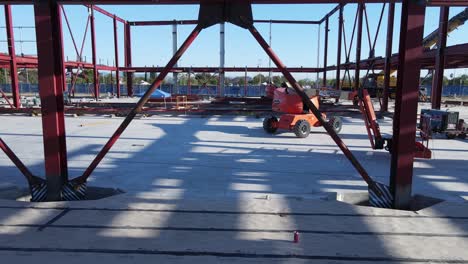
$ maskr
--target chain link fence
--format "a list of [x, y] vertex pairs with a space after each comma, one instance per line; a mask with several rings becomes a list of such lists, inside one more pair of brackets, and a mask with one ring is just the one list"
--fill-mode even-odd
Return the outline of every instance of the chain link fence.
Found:
[[[168, 85], [162, 85], [161, 89], [166, 92], [173, 94], [195, 95], [212, 96], [216, 96], [220, 95], [219, 86], [195, 86], [179, 85], [178, 87], [174, 87], [174, 85], [166, 84]], [[226, 86], [224, 90], [224, 96], [241, 97], [260, 97], [265, 95], [265, 86], [259, 85], [250, 85], [246, 87], [242, 86]], [[454, 85], [450, 86], [444, 86], [442, 96], [447, 97], [468, 99], [468, 86], [459, 86]], [[20, 83], [20, 91], [21, 95], [28, 96], [38, 95], [39, 88], [37, 84], [30, 84]], [[75, 87], [75, 94], [78, 96], [91, 96], [94, 88], [92, 84], [77, 84]], [[100, 90], [101, 96], [105, 96], [107, 94], [115, 94], [116, 85], [106, 84], [100, 84]], [[134, 94], [136, 95], [143, 94], [149, 87], [149, 85], [134, 85]], [[10, 95], [11, 93], [11, 84], [0, 84], [0, 89], [2, 89], [5, 94]], [[127, 90], [126, 85], [121, 85], [121, 95], [126, 96], [127, 94]], [[431, 86], [424, 86], [426, 89], [428, 97], [431, 95]], [[69, 85], [68, 89], [71, 89], [71, 85]]]
[[[218, 86], [194, 86], [180, 85], [176, 87], [173, 85], [162, 85], [161, 89], [166, 92], [173, 94], [193, 95], [214, 96], [220, 95], [220, 91]], [[265, 95], [265, 86], [258, 85], [254, 86], [250, 85], [246, 87], [242, 86], [226, 86], [224, 90], [224, 96], [243, 97], [260, 97]], [[39, 89], [38, 84], [26, 84], [22, 83], [20, 86], [20, 94], [26, 96], [31, 96], [38, 95]], [[75, 87], [75, 95], [80, 96], [90, 96], [93, 94], [94, 88], [93, 84], [77, 84]], [[101, 84], [99, 88], [101, 96], [105, 96], [107, 94], [116, 94], [116, 85], [106, 84]], [[149, 89], [149, 85], [133, 85], [134, 95], [142, 94]], [[0, 84], [0, 88], [8, 95], [11, 94], [11, 84]], [[126, 96], [127, 94], [127, 89], [126, 85], [121, 85], [121, 95]], [[68, 86], [69, 90], [71, 89], [70, 83]]]

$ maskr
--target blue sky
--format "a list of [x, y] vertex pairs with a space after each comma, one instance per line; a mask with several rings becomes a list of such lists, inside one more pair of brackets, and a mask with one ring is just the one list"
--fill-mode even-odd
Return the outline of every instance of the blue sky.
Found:
[[[286, 65], [290, 67], [300, 66], [309, 67], [317, 67], [318, 25], [286, 25], [274, 24], [272, 28], [272, 46]], [[168, 61], [172, 53], [172, 26], [161, 26], [159, 27], [132, 27], [133, 66], [157, 65], [162, 66]], [[226, 66], [268, 66], [268, 58], [246, 29], [245, 30], [227, 23], [226, 28]], [[154, 6], [102, 6], [108, 11], [130, 21], [148, 20], [197, 19], [199, 6]], [[202, 31], [202, 33], [182, 58], [179, 65], [184, 66], [219, 66], [219, 25]], [[253, 5], [254, 19], [275, 19], [318, 20], [335, 6], [333, 5]], [[113, 32], [112, 20], [96, 12], [97, 54], [102, 63], [114, 64]], [[75, 39], [81, 44], [88, 10], [83, 6], [66, 6], [65, 10], [69, 18]], [[34, 26], [33, 6], [13, 6], [13, 22], [15, 26]], [[330, 18], [329, 46], [328, 65], [336, 64], [338, 13]], [[436, 29], [438, 25], [439, 8], [429, 7], [426, 14], [425, 35]], [[376, 30], [382, 4], [368, 4], [367, 8], [370, 24], [372, 39]], [[345, 7], [345, 25], [348, 43], [349, 42], [357, 5], [351, 4]], [[468, 34], [468, 26], [465, 25], [451, 34], [448, 39], [448, 45], [464, 43]], [[385, 50], [386, 24], [386, 10], [376, 48], [376, 56], [383, 56]], [[64, 21], [65, 55], [72, 59], [76, 57], [68, 30]], [[15, 39], [35, 40], [34, 28], [15, 29]], [[17, 53], [36, 54], [35, 43], [17, 43]], [[397, 3], [393, 53], [398, 51], [400, 5]], [[179, 45], [193, 29], [193, 25], [179, 26]], [[123, 26], [119, 22], [120, 60], [123, 64]], [[367, 57], [369, 50], [366, 32], [364, 30], [363, 39], [362, 59]], [[256, 24], [265, 39], [269, 38], [269, 24]], [[88, 35], [83, 55], [90, 61], [91, 57], [90, 35]], [[321, 51], [319, 65], [323, 65], [323, 42], [324, 24], [320, 27], [321, 37]], [[462, 8], [451, 8], [450, 18], [464, 9]], [[5, 42], [0, 42], [0, 52], [7, 52], [7, 46]], [[299, 78], [315, 78], [315, 74], [302, 74]], [[5, 40], [7, 35], [2, 31], [0, 39]], [[463, 74], [467, 70], [457, 70], [455, 74]], [[0, 19], [0, 25], [5, 26], [4, 19]], [[356, 55], [353, 47], [351, 61]], [[0, 15], [4, 16], [2, 7]]]

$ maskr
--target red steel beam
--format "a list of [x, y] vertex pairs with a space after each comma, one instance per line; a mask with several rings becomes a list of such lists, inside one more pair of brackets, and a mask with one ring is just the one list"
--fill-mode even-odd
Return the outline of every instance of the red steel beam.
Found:
[[383, 112], [388, 112], [388, 102], [390, 85], [391, 71], [391, 62], [393, 43], [394, 19], [395, 8], [395, 4], [391, 3], [389, 6], [388, 15], [387, 31], [386, 42], [386, 50], [384, 79], [383, 96], [382, 103], [380, 111]]
[[391, 158], [390, 185], [394, 193], [395, 202], [394, 207], [397, 209], [408, 209], [410, 205], [412, 192], [413, 163], [414, 161], [416, 127], [420, 76], [420, 60], [423, 54], [422, 42], [423, 38], [425, 14], [425, 7], [417, 4], [410, 0], [404, 0], [402, 6], [402, 10], [400, 34], [398, 80], [393, 127], [393, 142]]
[[356, 42], [356, 55], [355, 70], [354, 89], [359, 89], [360, 83], [360, 70], [361, 52], [362, 40], [363, 22], [364, 4], [360, 3], [358, 6], [357, 10], [358, 14], [357, 37]]
[[[468, 67], [468, 43], [464, 43], [466, 44], [462, 44], [451, 46], [446, 48], [445, 52], [446, 62], [446, 69], [451, 68], [451, 69], [458, 68], [464, 68]], [[435, 61], [437, 50], [425, 50], [421, 59], [421, 69], [434, 69]], [[360, 65], [361, 69], [365, 69], [369, 68], [374, 60], [375, 69], [379, 69], [383, 70], [385, 63], [385, 58], [379, 57], [381, 58], [361, 60]], [[390, 61], [392, 68], [398, 68], [398, 54], [393, 54]], [[355, 69], [355, 63], [350, 62], [348, 63], [343, 63], [340, 67], [349, 67], [349, 69]], [[336, 66], [328, 66], [326, 70], [336, 70]]]
[[328, 13], [319, 21], [320, 23], [320, 24], [324, 22], [325, 22], [326, 18], [327, 19], [340, 10], [345, 4], [339, 3], [341, 4], [339, 4], [332, 10]]
[[[131, 67], [132, 63], [131, 39], [131, 27], [129, 24], [125, 24], [124, 36], [125, 62], [125, 67]], [[133, 96], [133, 73], [129, 72], [126, 73], [127, 79], [127, 94], [129, 97]]]
[[248, 74], [247, 76], [248, 70], [246, 66], [245, 70], [244, 79], [244, 97], [245, 97], [249, 96], [247, 95], [248, 91]]
[[91, 39], [92, 56], [93, 74], [93, 78], [94, 96], [96, 101], [98, 101], [100, 95], [99, 86], [99, 73], [97, 68], [97, 64], [96, 43], [95, 23], [94, 10], [95, 9], [91, 9], [90, 21]]
[[131, 26], [154, 26], [173, 25], [175, 24], [180, 25], [194, 25], [198, 24], [198, 20], [165, 20], [163, 21], [130, 21], [127, 23]]
[[67, 164], [66, 138], [65, 133], [64, 108], [63, 89], [65, 82], [65, 76], [63, 64], [63, 44], [62, 35], [61, 14], [59, 6], [55, 2], [43, 1], [38, 1], [34, 6], [38, 58], [38, 65], [39, 93], [41, 99], [42, 121], [45, 163], [45, 169], [47, 184], [47, 200], [52, 201], [56, 201], [61, 199], [60, 195], [62, 186], [68, 179]]
[[[137, 5], [140, 4], [154, 4], [173, 5], [171, 4], [180, 5], [187, 5], [185, 4], [197, 5], [201, 3], [224, 3], [226, 0], [160, 0], [156, 1], [152, 0], [60, 0], [57, 2], [65, 4], [91, 4], [110, 5], [114, 5], [124, 4], [122, 5], [133, 4]], [[238, 2], [248, 2], [254, 4], [319, 4], [342, 3], [371, 3], [394, 2], [401, 2], [401, 0], [242, 0]], [[31, 2], [26, 0], [13, 0], [13, 2]]]
[[[325, 30], [324, 49], [324, 67], [326, 70], [327, 66], [328, 50], [328, 45], [329, 27], [329, 21], [328, 16], [325, 21]], [[325, 69], [323, 72], [323, 80], [322, 86], [325, 87], [327, 86], [327, 72]]]
[[439, 29], [439, 40], [437, 44], [437, 52], [435, 60], [435, 71], [433, 77], [431, 96], [431, 104], [433, 109], [440, 109], [441, 105], [441, 102], [443, 83], [445, 64], [445, 54], [447, 39], [448, 24], [449, 14], [449, 6], [445, 6], [440, 8]]
[[297, 24], [310, 25], [319, 24], [322, 22], [320, 21], [313, 21], [295, 20], [254, 20], [254, 23], [264, 23], [283, 24]]
[[429, 2], [427, 4], [431, 6], [462, 6], [460, 7], [468, 6], [468, 1], [466, 0], [429, 0]]
[[[446, 62], [446, 69], [464, 68], [468, 68], [468, 43], [465, 43], [447, 47], [445, 52]], [[424, 52], [421, 62], [421, 68], [430, 70], [434, 69], [437, 50], [429, 50]], [[26, 56], [24, 57], [17, 57], [18, 68], [37, 68], [37, 57]], [[384, 70], [385, 58], [380, 58], [378, 57], [372, 60], [361, 60], [360, 66], [362, 70], [369, 69], [373, 60], [376, 69]], [[66, 68], [71, 68], [82, 67], [88, 69], [93, 69], [92, 63], [72, 61], [67, 61], [65, 64]], [[292, 67], [288, 69], [292, 72], [321, 72], [325, 70], [324, 68]], [[147, 69], [150, 71], [159, 72], [163, 67], [148, 68], [142, 67], [122, 67], [122, 69], [135, 72], [145, 71], [141, 69]], [[11, 58], [9, 55], [0, 53], [0, 68], [8, 68]], [[196, 67], [192, 69], [197, 69], [201, 72], [215, 72], [219, 71], [219, 67]], [[98, 65], [98, 71], [114, 71], [117, 69], [114, 66]], [[391, 62], [392, 68], [397, 68], [398, 64], [398, 53], [391, 56]], [[248, 67], [248, 71], [261, 72], [268, 72], [270, 68]], [[342, 68], [349, 67], [350, 71], [355, 68], [355, 63], [349, 62], [351, 63], [343, 63], [339, 66]], [[237, 67], [229, 67], [225, 70], [235, 72], [246, 70], [244, 68], [241, 69]], [[336, 65], [326, 67], [326, 71], [333, 71], [337, 69]], [[187, 68], [181, 67], [183, 68], [175, 68], [178, 72], [186, 71]], [[272, 68], [272, 71], [279, 71], [275, 68]]]
[[4, 7], [6, 28], [8, 43], [8, 50], [10, 57], [10, 69], [11, 87], [13, 99], [13, 104], [15, 108], [21, 108], [20, 92], [19, 87], [18, 72], [17, 65], [17, 60], [15, 48], [14, 34], [12, 21], [11, 6], [6, 4]]
[[[371, 53], [372, 57], [375, 57], [375, 47], [377, 43], [378, 37], [380, 32], [380, 28], [382, 23], [384, 13], [386, 6], [386, 2], [382, 7], [380, 16], [373, 42], [371, 44]], [[366, 14], [367, 14], [367, 10], [366, 9]], [[367, 19], [367, 15], [366, 16], [366, 21]]]
[[88, 15], [87, 22], [85, 28], [85, 30], [83, 36], [81, 47], [79, 54], [79, 58], [78, 59], [79, 61], [83, 61], [82, 54], [83, 54], [83, 50], [85, 45], [88, 30], [91, 18], [90, 19], [90, 15]]
[[[194, 25], [198, 24], [198, 20], [165, 20], [163, 21], [131, 21], [127, 22], [132, 26], [153, 26], [174, 25], [174, 24], [181, 25]], [[304, 24], [308, 25], [319, 24], [322, 22], [318, 21], [314, 21], [294, 20], [254, 20], [254, 23], [263, 23], [284, 24]]]
[[118, 39], [117, 23], [117, 19], [115, 16], [113, 20], [114, 40], [115, 58], [116, 78], [116, 82], [117, 96], [119, 99], [121, 94], [120, 91], [120, 78], [119, 59]]
[[110, 18], [114, 19], [114, 18], [118, 21], [124, 23], [127, 21], [119, 17], [114, 14], [112, 14], [109, 12], [95, 5], [87, 5], [85, 6], [90, 7], [94, 10]]
[[72, 42], [74, 46], [77, 56], [80, 57], [80, 52], [78, 48], [75, 40], [74, 35], [71, 28], [65, 9], [62, 5], [61, 8], [61, 10], [63, 15], [65, 19], [66, 24], [71, 37]]
[[[59, 0], [56, 2], [60, 4], [73, 5], [81, 4], [85, 5], [87, 4], [110, 5], [197, 5], [202, 2], [207, 3], [224, 3], [226, 0], [157, 0], [159, 1], [151, 0]], [[339, 4], [356, 3], [399, 3], [403, 0], [242, 0], [254, 4], [330, 4], [335, 3]], [[430, 6], [468, 6], [468, 0], [428, 0], [420, 3]], [[34, 4], [35, 0], [1, 0], [0, 4]]]
[[336, 88], [337, 90], [341, 90], [341, 66], [340, 68], [341, 63], [342, 43], [343, 20], [343, 13], [344, 5], [340, 5], [338, 21], [338, 27], [337, 52], [336, 81]]
[[[174, 67], [170, 72], [213, 72], [243, 72], [246, 70], [250, 72], [267, 72], [271, 71], [276, 72], [281, 72], [277, 68], [261, 67], [226, 67], [222, 68], [216, 67]], [[126, 72], [161, 72], [164, 67], [120, 67], [119, 70]], [[291, 72], [305, 73], [309, 73], [322, 72], [323, 68], [296, 67], [292, 67], [287, 69]]]
[[175, 65], [180, 58], [193, 42], [201, 31], [202, 30], [201, 26], [197, 26], [189, 35], [185, 41], [167, 64], [162, 72], [158, 76], [155, 80], [150, 87], [141, 98], [136, 105], [121, 124], [90, 165], [83, 174], [83, 175], [73, 180], [79, 183], [84, 183], [89, 177], [105, 156], [128, 126], [137, 114], [142, 111], [143, 107], [150, 98], [152, 93], [160, 86], [164, 79], [169, 73], [171, 68]]

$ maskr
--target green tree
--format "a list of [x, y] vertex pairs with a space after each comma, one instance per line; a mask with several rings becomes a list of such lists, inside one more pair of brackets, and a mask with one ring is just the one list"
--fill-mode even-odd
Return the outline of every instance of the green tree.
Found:
[[257, 85], [263, 84], [262, 83], [267, 81], [267, 77], [262, 74], [258, 74], [254, 76], [252, 80], [252, 84]]
[[156, 78], [157, 76], [156, 72], [151, 72], [149, 75], [149, 82], [153, 82]]
[[302, 79], [298, 81], [300, 85], [304, 87], [305, 86], [310, 86], [314, 85], [314, 82], [310, 79]]
[[272, 81], [274, 85], [278, 86], [282, 86], [283, 83], [288, 81], [283, 77], [285, 76], [276, 75], [272, 77]]
[[217, 85], [218, 83], [218, 76], [217, 74], [203, 73], [197, 73], [199, 74], [195, 74], [195, 78], [194, 78], [197, 82], [198, 85], [204, 85], [202, 84], [213, 85]]

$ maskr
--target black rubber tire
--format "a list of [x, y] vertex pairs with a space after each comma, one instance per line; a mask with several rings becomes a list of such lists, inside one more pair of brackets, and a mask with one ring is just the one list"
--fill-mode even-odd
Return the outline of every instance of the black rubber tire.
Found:
[[297, 137], [301, 138], [305, 138], [309, 136], [311, 127], [308, 121], [306, 120], [299, 120], [295, 125], [293, 129], [294, 132]]
[[342, 119], [339, 117], [332, 117], [328, 122], [332, 127], [334, 129], [335, 133], [339, 134], [341, 132], [342, 128]]
[[448, 133], [446, 133], [446, 138], [449, 139], [455, 139], [456, 138], [456, 134]]
[[359, 97], [357, 96], [356, 95], [353, 99], [353, 105], [356, 107], [360, 106], [359, 105]]
[[[270, 134], [274, 134], [277, 130], [278, 129], [277, 127], [278, 119], [274, 116], [269, 116], [271, 117], [266, 117], [263, 121], [263, 128], [265, 131], [266, 132]], [[275, 124], [276, 122], [276, 126]]]

